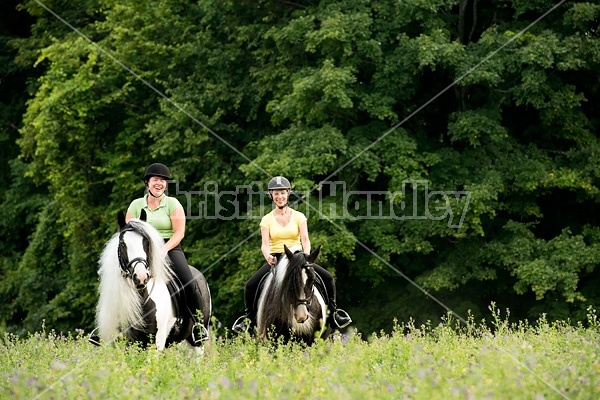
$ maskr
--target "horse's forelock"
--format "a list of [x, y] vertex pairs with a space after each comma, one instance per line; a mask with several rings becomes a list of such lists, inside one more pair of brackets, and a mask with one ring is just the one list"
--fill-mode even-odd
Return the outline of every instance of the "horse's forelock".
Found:
[[307, 263], [306, 254], [301, 252], [297, 252], [291, 259], [288, 260], [288, 265], [287, 272], [288, 276], [290, 275], [294, 275], [298, 274], [299, 270], [303, 268], [306, 264]]
[[290, 301], [296, 300], [304, 284], [302, 276], [302, 270], [306, 264], [306, 257], [304, 253], [295, 253], [291, 260], [288, 260], [288, 265], [286, 269], [286, 275], [283, 279], [284, 282], [288, 282], [288, 289], [285, 294], [286, 298]]
[[148, 244], [148, 252], [150, 264], [149, 266], [151, 273], [155, 278], [165, 282], [170, 281], [172, 273], [170, 269], [168, 256], [166, 257], [163, 250], [164, 240], [157, 230], [150, 224], [144, 221], [136, 219], [132, 219], [123, 229], [129, 229], [137, 233], [143, 237]]
[[127, 224], [123, 227], [122, 231], [124, 230], [128, 230], [133, 231], [139, 234], [144, 237], [148, 238], [149, 237], [148, 228], [144, 225], [148, 225], [148, 224], [140, 220], [134, 219]]

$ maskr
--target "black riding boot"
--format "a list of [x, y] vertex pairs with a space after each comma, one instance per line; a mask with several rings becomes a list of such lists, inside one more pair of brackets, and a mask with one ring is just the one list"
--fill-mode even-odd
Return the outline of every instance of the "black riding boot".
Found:
[[320, 278], [323, 285], [323, 289], [325, 290], [325, 295], [328, 300], [328, 306], [330, 313], [328, 320], [329, 326], [334, 329], [338, 328], [339, 329], [344, 328], [350, 324], [352, 320], [346, 311], [338, 309], [336, 301], [336, 288], [335, 281], [332, 275], [322, 267], [315, 264], [314, 268]]
[[257, 296], [260, 284], [263, 279], [270, 271], [270, 265], [264, 264], [248, 281], [244, 289], [244, 298], [245, 310], [243, 315], [237, 318], [232, 327], [232, 331], [238, 334], [241, 334], [249, 331], [251, 327], [256, 325], [257, 309]]
[[203, 312], [203, 305], [202, 296], [200, 290], [196, 284], [192, 286], [193, 290], [189, 290], [190, 294], [186, 293], [188, 308], [190, 314], [193, 322], [192, 335], [192, 341], [194, 346], [200, 346], [205, 341], [209, 340], [209, 333], [207, 327], [202, 323], [203, 317], [199, 314]]
[[321, 278], [325, 287], [326, 293], [329, 301], [328, 305], [330, 312], [330, 318], [329, 316], [330, 326], [334, 329], [342, 329], [349, 325], [352, 321], [351, 317], [349, 316], [347, 312], [337, 307], [336, 296], [337, 295], [335, 282], [332, 276], [321, 267], [322, 271], [320, 273]]

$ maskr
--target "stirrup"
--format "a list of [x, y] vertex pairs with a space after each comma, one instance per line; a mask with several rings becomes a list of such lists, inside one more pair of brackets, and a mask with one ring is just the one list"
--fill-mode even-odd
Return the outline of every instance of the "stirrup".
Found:
[[[205, 341], [209, 340], [209, 333], [205, 326], [204, 325], [200, 323], [195, 323], [192, 329], [192, 343], [197, 346], [201, 345]], [[194, 331], [198, 330], [198, 332]]]
[[94, 332], [96, 332], [98, 328], [95, 328], [91, 333], [88, 338], [88, 341], [92, 344], [96, 345], [97, 346], [101, 346], [100, 339], [100, 337]]
[[238, 334], [242, 334], [248, 331], [250, 324], [246, 321], [249, 321], [249, 315], [245, 314], [236, 319], [236, 320], [232, 326], [232, 331]]
[[347, 312], [341, 309], [336, 309], [333, 316], [333, 319], [338, 328], [341, 329], [347, 327], [352, 321], [351, 317], [349, 316]]

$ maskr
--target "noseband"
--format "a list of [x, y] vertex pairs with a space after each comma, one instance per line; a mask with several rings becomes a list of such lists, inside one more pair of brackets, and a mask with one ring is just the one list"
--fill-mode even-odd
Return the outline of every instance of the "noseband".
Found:
[[309, 297], [311, 298], [305, 299], [298, 299], [296, 303], [296, 307], [300, 305], [305, 305], [307, 308], [310, 307], [312, 299], [313, 296]]
[[[149, 243], [149, 237], [129, 226], [122, 229], [119, 235], [118, 252], [118, 258], [123, 278], [132, 278], [135, 267], [138, 264], [142, 264], [151, 278], [152, 276], [149, 266], [149, 258], [150, 256], [148, 251]], [[123, 237], [126, 232], [135, 232], [139, 234], [143, 237], [143, 241], [144, 249], [147, 255], [147, 258], [139, 257], [134, 258], [131, 260], [128, 259], [127, 251], [127, 247], [123, 239]]]

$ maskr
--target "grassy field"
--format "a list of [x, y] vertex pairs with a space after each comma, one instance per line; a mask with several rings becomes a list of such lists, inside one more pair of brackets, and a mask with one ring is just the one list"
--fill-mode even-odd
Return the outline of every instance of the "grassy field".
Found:
[[600, 323], [592, 310], [588, 323], [571, 326], [565, 323], [549, 323], [543, 318], [533, 323], [510, 324], [500, 319], [497, 312], [493, 321], [463, 324], [449, 319], [437, 326], [396, 325], [393, 334], [374, 334], [366, 338], [353, 334], [317, 344], [309, 348], [297, 344], [279, 345], [260, 343], [249, 337], [222, 337], [214, 339], [203, 356], [197, 356], [185, 345], [178, 345], [161, 352], [146, 350], [120, 342], [100, 347], [91, 346], [83, 333], [67, 337], [50, 332], [33, 334], [23, 340], [6, 334], [0, 348], [0, 399], [260, 399], [596, 399], [600, 398]]

